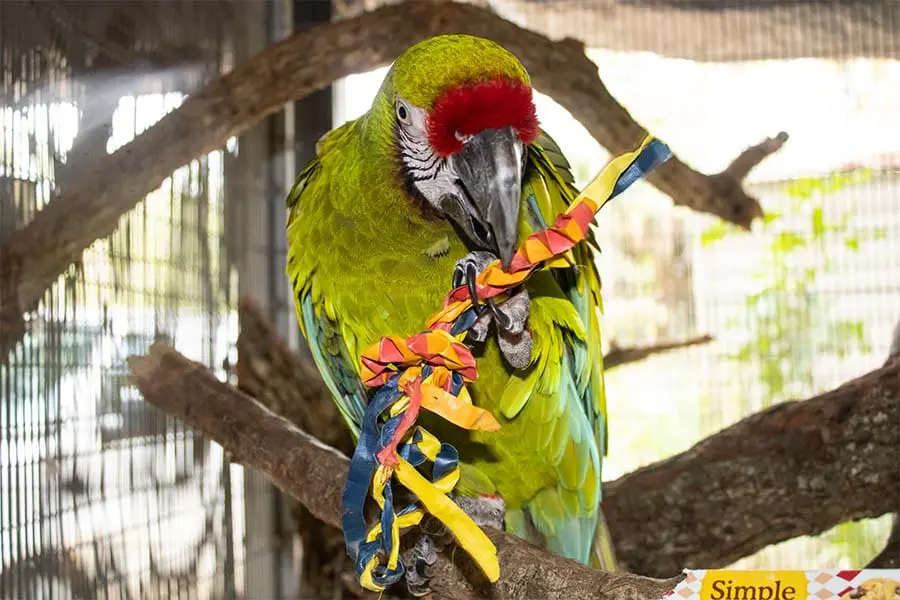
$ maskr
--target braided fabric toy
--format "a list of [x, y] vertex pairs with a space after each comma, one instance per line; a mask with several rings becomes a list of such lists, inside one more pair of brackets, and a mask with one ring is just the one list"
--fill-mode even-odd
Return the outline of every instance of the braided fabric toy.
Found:
[[[473, 405], [466, 384], [478, 378], [475, 358], [463, 340], [480, 315], [465, 284], [451, 291], [440, 310], [426, 323], [426, 330], [407, 338], [386, 336], [363, 353], [360, 375], [365, 385], [377, 389], [366, 410], [342, 499], [342, 525], [348, 553], [354, 561], [362, 588], [380, 592], [403, 577], [404, 566], [399, 554], [400, 529], [418, 525], [426, 510], [443, 523], [492, 583], [500, 579], [496, 548], [485, 534], [449, 496], [460, 477], [457, 451], [415, 423], [422, 408], [468, 430], [497, 431], [501, 426], [490, 413]], [[535, 271], [545, 267], [568, 266], [567, 253], [585, 238], [598, 209], [671, 156], [668, 146], [650, 136], [634, 151], [614, 158], [548, 229], [530, 235], [519, 248], [506, 272], [496, 260], [478, 275], [474, 286], [479, 300], [494, 298], [497, 304], [507, 299], [510, 291], [524, 283]], [[419, 500], [397, 511], [394, 506], [391, 482], [394, 477]], [[365, 502], [370, 493], [381, 510], [380, 521], [368, 529], [364, 517]], [[433, 463], [430, 481], [417, 470], [426, 460]]]

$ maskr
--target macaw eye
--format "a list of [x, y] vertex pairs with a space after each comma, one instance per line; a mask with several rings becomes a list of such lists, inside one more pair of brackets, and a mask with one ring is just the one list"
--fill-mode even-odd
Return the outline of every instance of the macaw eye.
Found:
[[398, 102], [396, 109], [396, 113], [398, 121], [408, 126], [411, 122], [411, 118], [410, 111], [402, 102]]

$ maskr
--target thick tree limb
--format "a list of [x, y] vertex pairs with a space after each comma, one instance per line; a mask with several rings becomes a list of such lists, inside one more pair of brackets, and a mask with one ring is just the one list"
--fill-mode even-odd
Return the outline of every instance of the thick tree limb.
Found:
[[[582, 44], [572, 41], [556, 42], [504, 20], [490, 12], [472, 5], [421, 0], [398, 6], [390, 6], [362, 16], [305, 31], [273, 45], [224, 76], [214, 80], [153, 126], [121, 149], [97, 162], [81, 181], [59, 194], [29, 225], [14, 234], [0, 252], [0, 361], [25, 333], [24, 313], [33, 309], [62, 272], [93, 242], [113, 232], [120, 219], [172, 172], [197, 157], [222, 146], [229, 137], [240, 134], [280, 108], [344, 76], [386, 64], [412, 43], [439, 33], [464, 32], [492, 38], [518, 55], [531, 73], [535, 86], [565, 106], [609, 152], [619, 153], [632, 149], [646, 134], [599, 80], [597, 66], [584, 55]], [[758, 202], [743, 191], [741, 183], [726, 172], [709, 176], [694, 171], [676, 157], [652, 173], [649, 180], [678, 204], [711, 213], [744, 227], [762, 213]]]
[[[898, 387], [899, 361], [826, 394], [804, 402], [789, 402], [748, 418], [678, 456], [626, 476], [606, 486], [604, 506], [620, 559], [635, 571], [662, 577], [677, 573], [682, 566], [711, 568], [725, 565], [773, 543], [801, 535], [818, 533], [845, 521], [884, 514], [900, 508], [898, 493], [900, 438], [891, 424], [900, 421], [900, 391]], [[241, 336], [238, 342], [240, 385], [296, 420], [328, 435], [342, 430], [336, 416], [321, 417], [315, 403], [331, 404], [326, 390], [304, 359], [293, 355], [272, 333], [265, 320], [247, 303], [241, 304]], [[350, 441], [339, 442], [349, 453]]]
[[[870, 568], [900, 568], [900, 513], [894, 513], [892, 528], [885, 546], [879, 554], [872, 560], [868, 566]], [[888, 364], [894, 360], [900, 361], [900, 321], [898, 321], [894, 328], [887, 361]]]
[[663, 342], [645, 346], [622, 347], [612, 344], [609, 351], [604, 357], [603, 367], [607, 371], [616, 367], [644, 360], [655, 355], [711, 342], [714, 338], [710, 334], [684, 340]]
[[[148, 401], [221, 444], [234, 461], [263, 472], [274, 484], [299, 501], [318, 518], [334, 526], [340, 524], [340, 500], [348, 465], [347, 457], [328, 447], [244, 394], [220, 381], [205, 367], [182, 356], [170, 347], [157, 342], [146, 356], [128, 358], [133, 380]], [[550, 554], [514, 537], [498, 531], [487, 531], [498, 549], [503, 577], [494, 589], [493, 598], [539, 598], [568, 600], [573, 597], [618, 600], [624, 598], [658, 600], [677, 583], [677, 578], [657, 580], [625, 573], [608, 574]], [[432, 587], [439, 598], [460, 599], [484, 597], [486, 582], [471, 582], [450, 559], [442, 555], [432, 570]]]
[[[788, 402], [747, 418], [677, 456], [605, 484], [604, 507], [620, 560], [634, 571], [663, 578], [678, 573], [682, 567], [711, 568], [723, 566], [774, 543], [802, 535], [812, 535], [849, 520], [885, 514], [900, 509], [900, 430], [891, 424], [900, 423], [900, 360], [823, 395], [801, 402]], [[278, 403], [269, 405], [292, 419], [328, 436], [343, 430], [339, 416], [324, 418], [316, 403], [332, 404], [326, 389], [309, 363], [289, 351], [251, 302], [241, 304], [241, 335], [238, 341], [238, 379], [243, 389], [266, 400], [278, 397]], [[348, 454], [352, 447], [348, 438], [342, 447]], [[615, 350], [605, 360], [616, 360]]]
[[772, 544], [802, 535], [816, 535], [840, 523], [897, 512], [900, 504], [900, 361], [895, 361], [823, 395], [801, 402], [786, 402], [749, 417], [703, 441], [686, 452], [623, 477], [605, 487], [604, 510], [621, 556], [633, 571], [656, 576], [686, 568], [713, 568], [723, 566]]
[[[285, 417], [305, 431], [314, 432], [320, 440], [348, 455], [353, 453], [353, 444], [347, 429], [327, 388], [309, 357], [302, 357], [289, 349], [285, 340], [276, 334], [272, 325], [252, 299], [242, 299], [239, 308], [240, 333], [237, 341], [238, 357], [236, 368], [238, 388], [256, 399], [275, 413]], [[327, 585], [334, 586], [341, 573], [337, 565], [342, 565], [345, 572], [350, 573], [354, 568], [345, 554], [341, 532], [318, 521], [301, 505], [294, 511], [298, 533], [303, 540], [304, 548], [313, 549], [304, 553], [305, 572], [316, 579], [308, 583], [323, 588]], [[644, 347], [614, 349], [606, 355], [604, 365], [607, 369], [644, 359], [651, 355], [711, 340], [710, 335], [692, 340]]]

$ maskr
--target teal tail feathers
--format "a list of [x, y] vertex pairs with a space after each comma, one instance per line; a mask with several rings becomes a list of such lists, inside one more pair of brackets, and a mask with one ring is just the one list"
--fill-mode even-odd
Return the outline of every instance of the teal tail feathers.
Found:
[[507, 532], [522, 538], [536, 545], [547, 548], [555, 554], [579, 561], [592, 567], [610, 572], [617, 570], [614, 548], [607, 524], [601, 510], [593, 517], [579, 517], [563, 519], [555, 519], [551, 522], [540, 519], [527, 505], [524, 509], [507, 510], [505, 518]]

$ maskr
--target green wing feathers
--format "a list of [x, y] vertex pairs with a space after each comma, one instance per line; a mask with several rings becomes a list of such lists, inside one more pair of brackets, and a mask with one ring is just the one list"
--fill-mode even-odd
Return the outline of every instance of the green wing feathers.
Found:
[[[611, 569], [611, 550], [599, 510], [602, 459], [606, 448], [606, 414], [599, 326], [600, 281], [588, 243], [574, 248], [571, 266], [540, 271], [527, 284], [532, 303], [529, 325], [533, 338], [532, 365], [523, 372], [510, 373], [494, 343], [479, 360], [479, 378], [471, 385], [474, 402], [494, 412], [504, 424], [499, 432], [488, 434], [461, 432], [445, 423], [432, 421], [434, 435], [456, 444], [464, 463], [459, 492], [490, 493], [495, 489], [507, 499], [507, 529], [567, 557]], [[454, 263], [467, 251], [445, 221], [428, 221], [405, 212], [409, 197], [391, 172], [393, 158], [371, 155], [353, 121], [325, 135], [317, 146], [317, 157], [303, 170], [288, 197], [288, 243], [287, 272], [293, 288], [298, 319], [317, 366], [353, 434], [357, 437], [368, 396], [358, 377], [359, 350], [386, 334], [404, 335], [415, 332], [448, 292]], [[574, 200], [577, 192], [571, 170], [557, 145], [545, 134], [528, 148], [528, 161], [524, 177], [520, 236], [543, 229]], [[436, 257], [430, 250], [438, 240], [450, 245], [449, 251]]]
[[[574, 264], [570, 267], [553, 269], [537, 274], [529, 284], [532, 300], [532, 312], [529, 324], [535, 338], [534, 351], [535, 368], [523, 378], [513, 375], [504, 395], [503, 412], [507, 418], [520, 411], [526, 403], [537, 405], [522, 414], [537, 421], [534, 431], [542, 437], [538, 446], [555, 467], [558, 483], [540, 491], [524, 508], [527, 519], [515, 513], [511, 521], [519, 534], [530, 538], [527, 520], [550, 549], [557, 553], [610, 570], [614, 568], [612, 549], [599, 508], [602, 459], [606, 452], [606, 412], [600, 332], [598, 312], [602, 309], [599, 278], [590, 247], [584, 243], [573, 250]], [[529, 159], [523, 186], [524, 215], [523, 226], [532, 231], [546, 228], [555, 217], [569, 206], [577, 194], [570, 166], [557, 145], [549, 136], [543, 134], [529, 148]], [[591, 233], [588, 242], [597, 247]]]
[[349, 122], [344, 126], [328, 133], [317, 143], [317, 155], [304, 169], [298, 177], [286, 200], [288, 212], [287, 223], [289, 247], [287, 261], [287, 273], [291, 281], [294, 297], [296, 313], [301, 330], [306, 339], [315, 363], [351, 432], [354, 440], [358, 438], [367, 400], [366, 391], [358, 377], [358, 372], [352, 358], [352, 335], [341, 323], [337, 313], [324, 296], [315, 289], [316, 280], [313, 276], [317, 265], [308, 258], [313, 253], [301, 253], [298, 244], [303, 243], [291, 232], [304, 214], [304, 202], [316, 201], [315, 194], [303, 195], [308, 189], [316, 187], [321, 170], [321, 154], [333, 143], [342, 139], [352, 130], [353, 122]]

